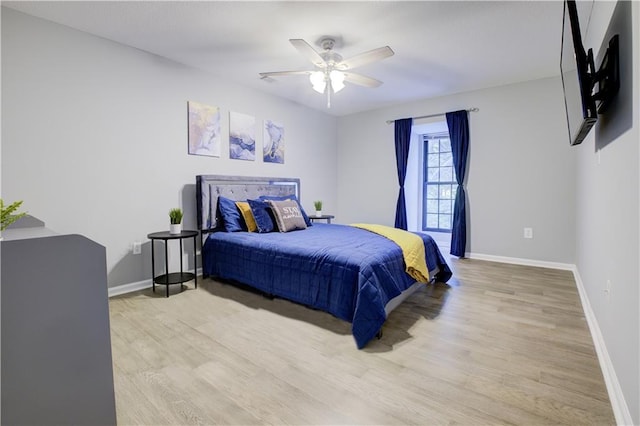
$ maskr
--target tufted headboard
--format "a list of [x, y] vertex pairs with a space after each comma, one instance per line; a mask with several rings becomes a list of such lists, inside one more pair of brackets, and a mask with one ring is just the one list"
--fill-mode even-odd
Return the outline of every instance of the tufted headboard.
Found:
[[217, 219], [216, 215], [218, 198], [219, 195], [238, 201], [243, 201], [247, 199], [255, 199], [262, 195], [281, 196], [294, 195], [299, 198], [300, 190], [300, 180], [296, 178], [281, 178], [211, 175], [196, 175], [197, 226], [199, 230], [205, 232], [212, 232], [217, 227]]

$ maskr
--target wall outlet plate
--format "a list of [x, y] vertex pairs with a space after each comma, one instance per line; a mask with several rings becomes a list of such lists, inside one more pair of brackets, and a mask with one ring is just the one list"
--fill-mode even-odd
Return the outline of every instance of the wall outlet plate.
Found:
[[134, 242], [132, 246], [132, 253], [135, 254], [141, 254], [141, 249], [142, 243], [140, 242]]
[[532, 239], [533, 237], [533, 229], [531, 228], [524, 228], [524, 238], [528, 239]]

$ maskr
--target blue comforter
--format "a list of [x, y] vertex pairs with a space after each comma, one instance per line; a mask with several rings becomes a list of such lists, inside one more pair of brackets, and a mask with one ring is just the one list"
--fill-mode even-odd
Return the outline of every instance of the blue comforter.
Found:
[[[344, 225], [315, 224], [307, 229], [285, 233], [216, 232], [209, 235], [202, 249], [204, 274], [247, 284], [264, 292], [325, 311], [352, 324], [352, 333], [359, 349], [364, 347], [369, 340], [375, 336], [386, 319], [385, 306], [387, 302], [412, 285], [415, 281], [406, 273], [401, 248], [390, 240], [366, 230]], [[433, 239], [429, 235], [418, 234], [424, 239], [428, 270], [437, 272], [434, 279], [445, 283], [451, 276], [451, 272]]]

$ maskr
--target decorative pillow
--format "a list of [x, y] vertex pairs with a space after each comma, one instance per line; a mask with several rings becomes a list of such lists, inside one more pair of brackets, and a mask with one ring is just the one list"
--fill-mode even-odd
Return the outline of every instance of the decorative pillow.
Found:
[[307, 227], [301, 212], [297, 201], [290, 199], [281, 201], [273, 200], [266, 200], [270, 205], [280, 232], [287, 232], [298, 229], [306, 229]]
[[232, 232], [243, 231], [247, 229], [243, 225], [243, 219], [236, 205], [235, 201], [219, 195], [218, 200], [218, 208], [223, 221], [223, 225], [227, 233], [228, 232]]
[[297, 202], [301, 213], [307, 227], [312, 226], [312, 223], [305, 211], [301, 205], [295, 194], [294, 195], [282, 196], [271, 196], [265, 195], [258, 197], [262, 200], [274, 200], [278, 201], [289, 200], [293, 200]]
[[248, 202], [239, 202], [241, 201], [235, 203], [241, 214], [243, 218], [249, 232], [257, 232], [257, 225], [254, 217]]
[[270, 213], [271, 209], [269, 205], [266, 201], [260, 200], [255, 200], [249, 199], [247, 201], [251, 209], [257, 228], [257, 232], [262, 233], [272, 232], [274, 229], [274, 223], [271, 217]]

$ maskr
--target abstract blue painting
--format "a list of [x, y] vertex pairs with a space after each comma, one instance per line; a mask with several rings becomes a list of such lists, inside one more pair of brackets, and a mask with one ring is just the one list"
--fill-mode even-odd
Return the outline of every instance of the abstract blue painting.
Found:
[[284, 151], [285, 147], [284, 140], [284, 128], [282, 124], [269, 120], [264, 120], [263, 159], [264, 162], [284, 164]]
[[220, 129], [220, 111], [218, 107], [206, 105], [196, 102], [188, 101], [188, 153], [194, 155], [202, 155], [207, 156], [220, 157], [220, 148], [221, 144]]
[[230, 112], [229, 143], [229, 155], [230, 159], [237, 159], [242, 160], [255, 161], [255, 117], [248, 115], [234, 112]]

